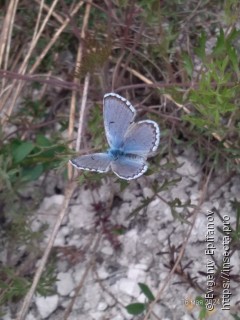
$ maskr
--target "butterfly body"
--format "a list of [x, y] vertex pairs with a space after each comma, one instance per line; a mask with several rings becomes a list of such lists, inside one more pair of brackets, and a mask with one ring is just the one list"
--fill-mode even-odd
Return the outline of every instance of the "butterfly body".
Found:
[[160, 131], [157, 123], [151, 120], [145, 120], [137, 122], [134, 122], [136, 111], [129, 101], [115, 93], [109, 93], [104, 96], [104, 106], [103, 113], [106, 136], [110, 147], [106, 153], [97, 153], [81, 156], [70, 161], [77, 169], [83, 169], [91, 171], [106, 172], [111, 168], [114, 173], [119, 177], [123, 179], [129, 180], [138, 178], [147, 170], [148, 166], [146, 162], [147, 158], [155, 153], [159, 144], [160, 136]]
[[109, 148], [108, 153], [112, 159], [113, 161], [118, 159], [120, 157], [125, 155], [123, 151], [124, 150], [118, 149], [110, 149]]

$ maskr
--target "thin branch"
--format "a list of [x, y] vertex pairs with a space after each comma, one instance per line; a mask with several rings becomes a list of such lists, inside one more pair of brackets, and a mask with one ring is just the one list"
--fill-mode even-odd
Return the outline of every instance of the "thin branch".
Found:
[[79, 119], [79, 123], [77, 139], [76, 146], [76, 151], [78, 151], [80, 150], [82, 135], [83, 130], [83, 126], [85, 111], [87, 99], [88, 92], [90, 79], [90, 73], [87, 73], [86, 77], [85, 77], [83, 93], [82, 97], [82, 101], [80, 110]]
[[[70, 108], [69, 124], [68, 133], [68, 137], [69, 141], [73, 141], [73, 134], [76, 108], [77, 94], [75, 90], [72, 94]], [[81, 42], [79, 46], [79, 47], [76, 60], [75, 71], [74, 83], [77, 84], [79, 83], [79, 76], [77, 76], [78, 70], [80, 70], [81, 65], [82, 61], [83, 51], [83, 42]], [[87, 3], [85, 12], [83, 20], [83, 24], [81, 32], [81, 39], [85, 39], [85, 36], [87, 28], [90, 12], [92, 1], [88, 2], [90, 3]], [[72, 180], [73, 174], [73, 168], [71, 164], [69, 164], [68, 167], [68, 178]], [[72, 143], [71, 142], [70, 147], [72, 147]]]

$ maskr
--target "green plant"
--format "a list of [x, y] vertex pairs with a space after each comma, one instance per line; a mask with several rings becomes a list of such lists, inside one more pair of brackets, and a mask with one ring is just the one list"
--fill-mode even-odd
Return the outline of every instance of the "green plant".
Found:
[[[191, 130], [196, 130], [202, 135], [209, 139], [214, 139], [218, 140], [218, 145], [210, 151], [209, 157], [214, 161], [215, 165], [219, 164], [220, 158], [220, 154], [224, 154], [226, 168], [230, 168], [240, 169], [237, 164], [240, 157], [239, 147], [240, 135], [239, 125], [240, 121], [240, 116], [238, 103], [239, 93], [239, 58], [234, 44], [235, 40], [239, 37], [240, 33], [234, 29], [230, 33], [224, 34], [223, 30], [220, 30], [216, 43], [212, 50], [212, 53], [207, 55], [205, 50], [207, 37], [203, 32], [199, 40], [199, 46], [195, 51], [201, 61], [201, 70], [199, 74], [199, 80], [195, 87], [189, 91], [187, 98], [192, 104], [192, 112], [183, 115], [182, 119], [193, 126]], [[189, 76], [193, 76], [193, 64], [189, 57], [185, 55], [183, 55], [187, 72]]]
[[147, 310], [148, 306], [155, 298], [153, 294], [147, 285], [143, 283], [138, 283], [139, 286], [142, 293], [145, 295], [146, 299], [146, 303], [133, 303], [126, 306], [126, 310], [127, 310], [129, 314], [136, 315], [142, 314], [143, 313]]

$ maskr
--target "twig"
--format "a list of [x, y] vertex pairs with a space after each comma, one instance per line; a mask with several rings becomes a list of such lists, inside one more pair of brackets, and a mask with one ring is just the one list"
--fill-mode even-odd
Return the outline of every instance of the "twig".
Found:
[[[9, 51], [12, 33], [16, 11], [18, 3], [18, 0], [13, 0], [9, 2], [7, 13], [5, 17], [4, 21], [2, 25], [2, 31], [0, 37], [0, 68], [3, 64], [3, 60], [4, 62], [4, 67], [3, 65], [4, 70], [7, 70], [8, 63]], [[5, 82], [3, 79], [2, 86], [2, 90], [5, 86]], [[4, 51], [5, 53], [5, 61], [4, 58]]]
[[88, 91], [90, 79], [90, 73], [87, 73], [86, 77], [85, 77], [83, 93], [82, 97], [82, 101], [80, 111], [81, 111], [79, 115], [79, 123], [77, 139], [76, 146], [76, 151], [79, 151], [80, 149], [82, 135], [83, 129], [83, 123], [85, 112]]
[[[73, 133], [75, 118], [77, 94], [75, 90], [72, 94], [70, 107], [69, 126], [68, 133], [68, 137], [69, 141], [73, 141]], [[73, 82], [76, 84], [80, 83], [79, 82], [79, 76], [77, 76], [77, 71], [80, 69], [82, 60], [83, 52], [83, 42], [81, 42], [79, 46], [79, 47], [76, 60], [75, 71], [75, 76]], [[86, 8], [83, 20], [83, 24], [81, 32], [81, 39], [84, 39], [85, 37], [87, 27], [90, 14], [90, 12], [92, 1], [89, 1], [86, 6]], [[72, 179], [73, 175], [73, 168], [71, 164], [68, 164], [68, 175], [69, 179]], [[72, 147], [72, 143], [71, 142], [70, 147]], [[78, 133], [81, 135], [81, 132]]]
[[[60, 24], [64, 24], [64, 20], [60, 15], [55, 12], [54, 11], [52, 15]], [[47, 11], [49, 11], [50, 7], [49, 9], [49, 6], [44, 3], [43, 5], [43, 9]], [[36, 2], [40, 5], [41, 0], [33, 0]]]

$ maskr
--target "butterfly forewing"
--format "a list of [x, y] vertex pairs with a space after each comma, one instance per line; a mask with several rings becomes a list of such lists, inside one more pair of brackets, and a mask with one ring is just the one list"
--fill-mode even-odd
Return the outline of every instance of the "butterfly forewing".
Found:
[[128, 128], [133, 122], [136, 112], [134, 108], [129, 101], [122, 97], [114, 93], [109, 93], [104, 96], [104, 107], [103, 111], [104, 117], [104, 123], [106, 135], [109, 144], [111, 148], [117, 149], [121, 147], [123, 142], [124, 137]]
[[111, 163], [111, 167], [114, 173], [119, 177], [123, 179], [128, 180], [135, 179], [141, 176], [146, 171], [148, 167], [144, 158], [140, 157], [121, 156], [116, 160]]
[[107, 172], [109, 169], [110, 164], [111, 160], [110, 156], [106, 153], [92, 153], [94, 154], [84, 155], [79, 157], [72, 160], [70, 160], [71, 164], [77, 168], [78, 169], [83, 169], [91, 171], [103, 172]]
[[135, 154], [144, 157], [146, 157], [157, 150], [159, 144], [160, 138], [160, 132], [159, 127], [156, 122], [149, 120], [143, 120], [145, 121], [140, 121], [131, 125], [127, 131], [125, 137], [124, 136], [123, 151], [126, 153]]

